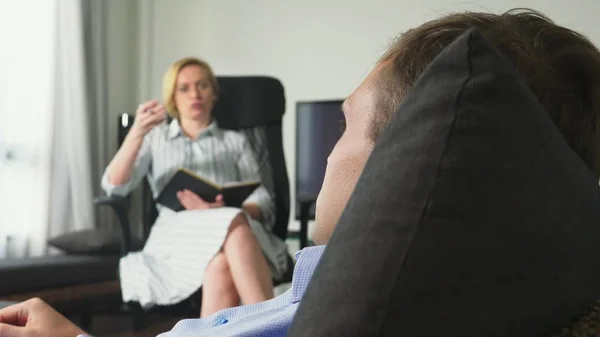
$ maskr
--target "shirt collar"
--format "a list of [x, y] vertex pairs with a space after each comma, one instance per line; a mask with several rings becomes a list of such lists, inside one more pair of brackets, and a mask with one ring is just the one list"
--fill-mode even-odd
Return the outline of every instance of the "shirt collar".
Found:
[[326, 246], [324, 245], [319, 245], [321, 246], [307, 247], [296, 253], [296, 259], [297, 261], [294, 270], [292, 284], [292, 303], [296, 303], [300, 301], [303, 296], [323, 253]]
[[[213, 135], [218, 137], [220, 130], [217, 123], [215, 119], [213, 119], [209, 126], [199, 134], [196, 140], [208, 135]], [[169, 129], [168, 134], [169, 138], [172, 139], [183, 135], [178, 119], [173, 119], [169, 125]]]

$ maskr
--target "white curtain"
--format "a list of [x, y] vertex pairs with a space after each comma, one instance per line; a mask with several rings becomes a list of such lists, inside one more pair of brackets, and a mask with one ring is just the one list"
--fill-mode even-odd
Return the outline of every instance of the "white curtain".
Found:
[[0, 136], [5, 154], [9, 151], [13, 155], [0, 163], [0, 239], [4, 248], [0, 255], [21, 256], [26, 255], [35, 242], [42, 241], [29, 239], [39, 229], [47, 226], [49, 204], [50, 146], [52, 134], [53, 96], [52, 92], [56, 41], [56, 1], [34, 0], [0, 0], [0, 40], [3, 46], [0, 58]]
[[[109, 41], [111, 37], [109, 22], [110, 18], [109, 9], [110, 1], [86, 0], [81, 0], [84, 26], [84, 42], [88, 96], [88, 110], [89, 135], [91, 150], [92, 193], [96, 196], [104, 194], [100, 187], [102, 173], [114, 155], [118, 147], [117, 140], [117, 121], [116, 114], [111, 113], [109, 97]], [[117, 221], [112, 211], [107, 207], [94, 207], [96, 226], [103, 229], [112, 230], [118, 230]], [[113, 101], [119, 100], [112, 97]]]
[[69, 231], [95, 227], [94, 220], [92, 180], [88, 112], [88, 95], [85, 72], [85, 59], [83, 27], [84, 27], [82, 5], [80, 0], [63, 1], [59, 0], [57, 4], [57, 30], [56, 67], [54, 73], [54, 100], [52, 158], [52, 170], [50, 182], [49, 219], [46, 237], [39, 236], [43, 241], [37, 242], [32, 246], [41, 250], [33, 253], [44, 253], [44, 242], [50, 237]]
[[[77, 0], [1, 0], [0, 5], [0, 39], [3, 43], [3, 51], [0, 55], [0, 73], [4, 74], [0, 81], [0, 145], [0, 184], [0, 251], [0, 258], [8, 253], [9, 257], [32, 256], [42, 255], [48, 252], [47, 239], [57, 234], [77, 229], [94, 227], [89, 133], [83, 40], [83, 26], [81, 2]], [[12, 152], [11, 160], [6, 159], [6, 152]]]

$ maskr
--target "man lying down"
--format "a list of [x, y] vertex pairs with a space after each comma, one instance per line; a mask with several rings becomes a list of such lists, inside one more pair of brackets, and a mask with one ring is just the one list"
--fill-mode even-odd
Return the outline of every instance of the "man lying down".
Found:
[[[262, 303], [223, 310], [203, 319], [189, 319], [181, 321], [170, 331], [160, 336], [286, 336], [312, 275], [363, 171], [380, 135], [394, 116], [394, 112], [406, 97], [422, 74], [440, 53], [460, 36], [474, 28], [478, 29], [506, 58], [514, 66], [542, 107], [548, 114], [572, 150], [597, 178], [600, 174], [600, 91], [595, 79], [600, 78], [600, 52], [589, 40], [575, 32], [555, 24], [540, 13], [530, 10], [512, 10], [500, 15], [475, 12], [449, 14], [410, 30], [399, 36], [376, 64], [373, 70], [345, 101], [343, 107], [346, 122], [345, 131], [330, 155], [323, 185], [317, 202], [316, 228], [311, 237], [318, 246], [306, 248], [298, 253], [292, 289], [276, 298]], [[0, 310], [0, 337], [75, 337], [79, 335], [89, 335], [39, 299], [32, 299]], [[498, 159], [498, 165], [502, 165], [502, 159]], [[443, 283], [443, 278], [435, 281]]]

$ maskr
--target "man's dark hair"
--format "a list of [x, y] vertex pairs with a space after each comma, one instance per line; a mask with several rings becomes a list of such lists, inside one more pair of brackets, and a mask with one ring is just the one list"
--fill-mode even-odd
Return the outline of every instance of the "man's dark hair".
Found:
[[380, 72], [375, 105], [376, 114], [371, 122], [370, 135], [374, 141], [389, 121], [401, 100], [427, 66], [443, 49], [464, 32], [472, 28], [478, 28], [503, 54], [515, 66], [571, 147], [595, 174], [600, 177], [600, 53], [590, 40], [578, 33], [556, 24], [539, 12], [527, 9], [513, 9], [501, 15], [473, 12], [451, 14], [426, 23], [399, 36], [379, 61], [387, 63]]

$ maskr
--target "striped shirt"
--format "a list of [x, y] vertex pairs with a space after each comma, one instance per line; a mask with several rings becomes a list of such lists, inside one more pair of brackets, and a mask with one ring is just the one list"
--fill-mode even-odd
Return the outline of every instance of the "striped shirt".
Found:
[[[144, 137], [143, 143], [138, 153], [129, 181], [121, 185], [110, 184], [108, 180], [108, 168], [103, 174], [101, 186], [108, 195], [117, 195], [124, 196], [130, 193], [140, 182], [143, 177], [146, 176], [155, 199], [179, 168], [185, 168], [192, 171], [201, 176], [218, 184], [241, 181], [260, 180], [259, 167], [248, 142], [243, 135], [235, 131], [220, 129], [215, 120], [193, 140], [183, 134], [178, 122], [175, 118], [170, 124], [162, 124], [155, 127]], [[274, 203], [266, 189], [262, 186], [247, 198], [246, 203], [255, 203], [260, 207], [264, 219], [272, 219], [275, 209]], [[173, 211], [163, 206], [156, 205], [160, 213]], [[266, 228], [270, 228], [272, 224], [263, 224]]]

